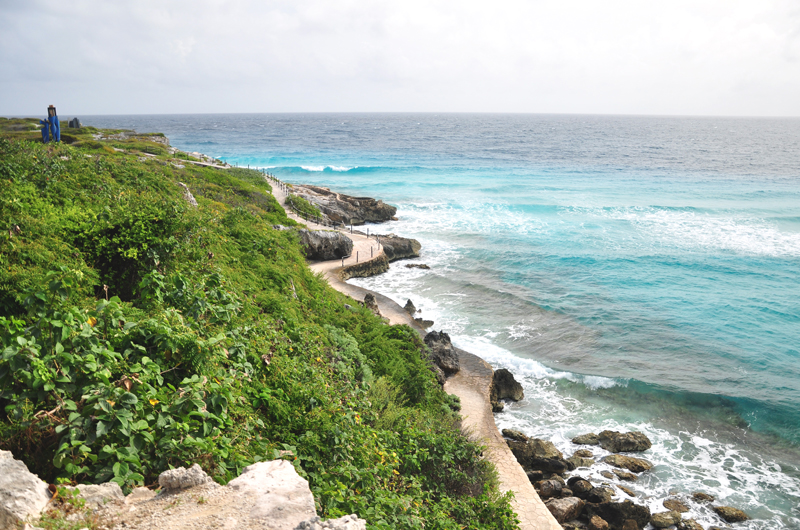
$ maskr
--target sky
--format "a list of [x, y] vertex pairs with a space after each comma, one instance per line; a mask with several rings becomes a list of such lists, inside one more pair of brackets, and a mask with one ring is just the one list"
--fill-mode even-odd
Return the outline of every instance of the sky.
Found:
[[615, 0], [391, 0], [189, 0], [0, 0], [0, 115], [44, 115], [47, 104], [56, 104], [61, 117], [102, 114], [314, 112], [486, 112], [765, 116], [800, 116], [800, 0], [670, 0], [666, 2]]

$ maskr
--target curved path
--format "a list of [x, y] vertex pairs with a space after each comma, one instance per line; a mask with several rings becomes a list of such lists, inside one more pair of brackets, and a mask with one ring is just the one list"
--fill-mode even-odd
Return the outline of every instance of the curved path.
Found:
[[[501, 492], [511, 491], [516, 495], [511, 504], [520, 519], [520, 530], [562, 530], [561, 525], [554, 518], [541, 500], [497, 428], [491, 408], [489, 394], [493, 371], [490, 365], [479, 357], [459, 349], [460, 370], [446, 381], [444, 390], [459, 397], [461, 402], [462, 428], [470, 438], [486, 446], [485, 457], [497, 467]], [[426, 331], [398, 304], [386, 296], [347, 283], [341, 280], [342, 263], [346, 266], [356, 264], [356, 251], [362, 256], [369, 256], [371, 248], [374, 258], [384, 253], [374, 240], [359, 232], [352, 233], [341, 231], [354, 241], [353, 255], [343, 261], [339, 260], [309, 263], [309, 267], [315, 272], [321, 273], [333, 288], [361, 302], [368, 292], [375, 296], [381, 315], [388, 318], [390, 324], [407, 324], [423, 336]], [[288, 216], [314, 230], [329, 230], [330, 228], [303, 220], [285, 206], [285, 193], [277, 186], [273, 186], [273, 195], [286, 210]]]

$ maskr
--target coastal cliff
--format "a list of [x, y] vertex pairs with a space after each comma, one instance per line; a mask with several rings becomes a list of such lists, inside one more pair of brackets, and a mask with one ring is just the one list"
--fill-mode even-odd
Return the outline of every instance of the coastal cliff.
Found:
[[353, 225], [362, 225], [368, 222], [382, 222], [393, 220], [397, 210], [395, 207], [386, 204], [382, 201], [367, 197], [354, 197], [332, 191], [327, 188], [309, 185], [295, 185], [291, 188], [293, 194], [303, 198], [316, 207], [331, 221], [336, 224]]

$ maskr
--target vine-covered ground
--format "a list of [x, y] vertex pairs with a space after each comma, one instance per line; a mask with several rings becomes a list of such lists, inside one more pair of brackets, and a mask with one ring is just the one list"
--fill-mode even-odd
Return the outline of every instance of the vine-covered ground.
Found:
[[[356, 513], [377, 528], [513, 528], [517, 525], [507, 499], [498, 493], [492, 468], [480, 458], [481, 448], [459, 434], [457, 404], [441, 390], [429, 368], [424, 346], [411, 328], [390, 326], [336, 292], [307, 269], [296, 234], [272, 226], [293, 226], [258, 172], [244, 169], [219, 170], [193, 166], [168, 154], [163, 145], [143, 139], [97, 141], [92, 128], [69, 130], [61, 144], [42, 144], [21, 120], [0, 120], [0, 324], [0, 448], [10, 451], [47, 482], [82, 483], [117, 482], [125, 488], [155, 485], [160, 471], [197, 462], [220, 483], [225, 483], [253, 461], [289, 458], [310, 484], [323, 518]], [[186, 202], [179, 181], [187, 185], [199, 206]]]

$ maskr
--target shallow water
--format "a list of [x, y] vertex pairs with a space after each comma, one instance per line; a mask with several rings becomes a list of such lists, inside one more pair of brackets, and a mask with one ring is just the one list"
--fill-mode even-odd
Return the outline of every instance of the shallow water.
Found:
[[[756, 517], [742, 528], [800, 528], [800, 352], [800, 120], [775, 119], [490, 115], [238, 115], [86, 117], [85, 124], [165, 132], [181, 150], [197, 150], [242, 165], [266, 168], [286, 182], [318, 184], [356, 195], [372, 195], [398, 207], [399, 222], [369, 228], [416, 238], [423, 244], [421, 259], [431, 270], [409, 269], [397, 262], [386, 275], [352, 281], [390, 296], [403, 305], [408, 297], [460, 346], [516, 373], [528, 397], [497, 417], [498, 424], [551, 440], [567, 453], [575, 451], [569, 439], [576, 434], [607, 429], [644, 431], [655, 443], [648, 457], [659, 465], [631, 487], [656, 509], [668, 492], [706, 491]], [[708, 508], [692, 505], [692, 515], [706, 524], [720, 524]]]

